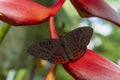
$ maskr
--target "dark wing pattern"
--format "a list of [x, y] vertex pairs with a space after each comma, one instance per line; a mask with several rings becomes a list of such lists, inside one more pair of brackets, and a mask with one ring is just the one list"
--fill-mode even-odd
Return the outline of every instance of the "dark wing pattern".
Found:
[[64, 50], [64, 47], [61, 46], [61, 43], [59, 39], [47, 39], [49, 40], [45, 40], [38, 42], [37, 42], [33, 44], [28, 48], [28, 52], [35, 57], [47, 60], [50, 62], [55, 64], [64, 63], [68, 62], [68, 59]]
[[93, 33], [93, 29], [90, 27], [81, 27], [81, 32], [82, 32], [81, 36], [79, 40], [79, 44], [82, 46], [87, 46], [89, 43]]
[[65, 35], [65, 37], [63, 38], [66, 45], [64, 46], [66, 46], [66, 50], [68, 54], [69, 59], [74, 60], [75, 60], [81, 57], [85, 52], [87, 48], [88, 43], [89, 43], [92, 36], [93, 30], [92, 28], [88, 27], [80, 27], [82, 28], [78, 28]]

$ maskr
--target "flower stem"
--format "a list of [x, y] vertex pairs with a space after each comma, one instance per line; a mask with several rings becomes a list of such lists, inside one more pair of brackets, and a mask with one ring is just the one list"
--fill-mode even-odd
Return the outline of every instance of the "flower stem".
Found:
[[54, 16], [51, 16], [49, 20], [49, 26], [51, 37], [51, 38], [56, 39], [58, 38], [58, 35], [56, 31], [55, 27], [54, 23], [55, 25], [54, 20]]
[[6, 23], [3, 23], [3, 24], [0, 29], [0, 44], [1, 44], [8, 31], [10, 27], [10, 25]]
[[36, 69], [36, 65], [34, 61], [34, 63], [32, 69], [29, 80], [33, 80]]
[[[52, 40], [53, 39], [58, 39], [59, 38], [55, 28], [54, 21], [54, 16], [51, 16], [49, 20], [49, 27]], [[58, 64], [52, 64], [49, 70], [45, 80], [55, 80], [55, 76], [57, 65]]]
[[55, 76], [57, 65], [56, 64], [52, 64], [49, 70], [45, 79], [46, 80], [55, 80]]

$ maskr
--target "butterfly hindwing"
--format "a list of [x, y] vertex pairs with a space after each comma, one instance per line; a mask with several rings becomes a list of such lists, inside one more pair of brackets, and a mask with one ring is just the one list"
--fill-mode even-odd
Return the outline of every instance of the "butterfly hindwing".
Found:
[[75, 60], [79, 58], [85, 53], [88, 43], [89, 43], [92, 36], [93, 31], [92, 28], [88, 27], [83, 27], [75, 29], [74, 30], [65, 35], [65, 37], [63, 39], [66, 45], [65, 44], [66, 48], [66, 49], [68, 53], [69, 58], [73, 60]]
[[49, 62], [57, 64], [60, 63], [64, 63], [68, 61], [68, 59], [65, 52], [63, 46], [62, 48], [60, 39], [47, 39], [49, 40], [45, 40], [35, 43], [28, 48], [28, 52], [32, 55], [38, 58], [44, 59], [49, 61]]

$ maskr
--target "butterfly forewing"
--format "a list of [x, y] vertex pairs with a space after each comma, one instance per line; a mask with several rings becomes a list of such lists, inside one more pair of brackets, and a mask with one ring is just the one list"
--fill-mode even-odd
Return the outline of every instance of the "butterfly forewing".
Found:
[[80, 46], [87, 46], [89, 43], [93, 33], [93, 29], [90, 27], [81, 27], [81, 31], [82, 33], [80, 38], [79, 41]]
[[60, 39], [47, 39], [49, 40], [44, 40], [33, 44], [28, 48], [28, 52], [34, 56], [38, 58], [44, 59], [49, 61], [49, 62], [57, 64], [60, 63], [64, 63], [68, 61], [68, 59], [64, 50], [64, 47], [61, 46], [61, 42]]
[[66, 49], [68, 53], [69, 58], [73, 60], [75, 60], [79, 58], [85, 53], [87, 46], [90, 41], [92, 34], [93, 31], [92, 28], [88, 27], [80, 27], [82, 28], [78, 28], [74, 30], [67, 34], [65, 34], [67, 35], [63, 38], [65, 43]]

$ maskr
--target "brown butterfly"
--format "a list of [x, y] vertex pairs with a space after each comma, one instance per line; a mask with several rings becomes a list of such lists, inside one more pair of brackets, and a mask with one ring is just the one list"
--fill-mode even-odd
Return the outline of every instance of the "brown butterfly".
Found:
[[87, 47], [87, 46], [89, 43], [92, 36], [93, 30], [92, 28], [88, 27], [83, 27], [75, 29], [68, 33], [63, 37], [62, 37], [59, 39], [49, 39], [37, 42], [33, 44], [28, 48], [28, 52], [32, 55], [37, 58], [41, 58], [42, 59], [47, 60], [52, 63], [57, 64], [63, 64], [69, 61], [70, 60], [74, 60], [78, 59], [83, 56], [86, 51]]

